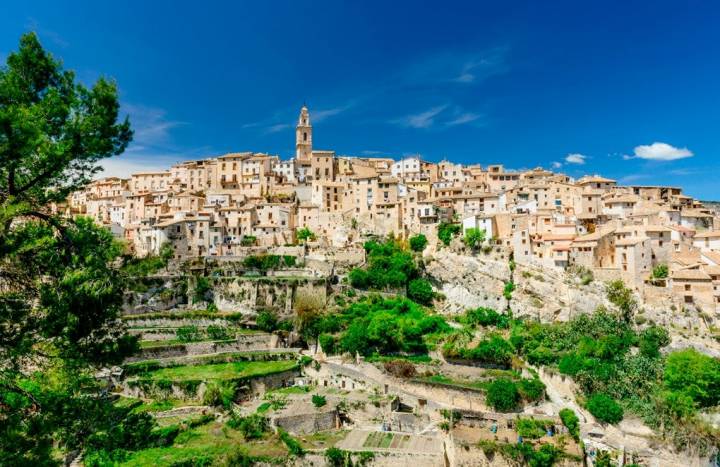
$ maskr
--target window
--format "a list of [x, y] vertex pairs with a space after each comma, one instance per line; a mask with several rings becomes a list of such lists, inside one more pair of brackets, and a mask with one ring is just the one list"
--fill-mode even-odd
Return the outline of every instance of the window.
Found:
[[307, 140], [307, 132], [304, 132], [303, 135], [303, 141], [306, 142]]

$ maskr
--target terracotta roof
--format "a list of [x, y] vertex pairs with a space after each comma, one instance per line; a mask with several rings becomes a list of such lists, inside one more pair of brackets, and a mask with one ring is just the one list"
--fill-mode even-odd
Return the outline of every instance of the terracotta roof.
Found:
[[697, 269], [686, 269], [673, 272], [671, 278], [675, 280], [709, 280], [711, 279], [709, 275], [701, 270]]
[[642, 242], [648, 239], [648, 237], [643, 236], [641, 237], [634, 237], [623, 239], [617, 240], [615, 243], [616, 246], [632, 246]]
[[720, 265], [720, 252], [716, 251], [703, 251], [705, 252], [701, 252], [701, 256], [704, 257], [711, 262], [716, 263], [714, 264]]
[[720, 238], [720, 231], [703, 231], [705, 232], [700, 232], [695, 234], [694, 238]]

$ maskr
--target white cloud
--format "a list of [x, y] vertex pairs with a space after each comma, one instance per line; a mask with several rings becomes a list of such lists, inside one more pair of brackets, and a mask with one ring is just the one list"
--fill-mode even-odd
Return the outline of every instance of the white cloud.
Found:
[[167, 143], [170, 139], [170, 133], [172, 129], [184, 124], [184, 122], [168, 120], [166, 111], [160, 108], [128, 103], [122, 103], [122, 111], [129, 115], [131, 126], [134, 131], [133, 141], [132, 145], [147, 146], [154, 146]]
[[554, 160], [551, 164], [552, 168], [557, 169], [561, 168], [563, 164], [559, 162], [555, 161]]
[[506, 72], [508, 68], [506, 61], [506, 56], [508, 51], [508, 47], [498, 47], [484, 52], [481, 56], [476, 56], [464, 62], [459, 74], [451, 81], [467, 84], [483, 80], [493, 75], [500, 74]]
[[[634, 148], [635, 158], [639, 158], [648, 160], [669, 161], [691, 157], [695, 154], [687, 148], [677, 148], [668, 144], [660, 142], [655, 142], [650, 145], [640, 145]], [[626, 159], [633, 157], [626, 156]]]
[[110, 177], [114, 177], [129, 178], [132, 173], [148, 171], [160, 171], [168, 169], [173, 162], [164, 162], [158, 161], [150, 162], [145, 158], [138, 160], [134, 158], [125, 158], [123, 155], [102, 160], [99, 165], [104, 169], [96, 175], [97, 178]]
[[339, 114], [344, 112], [350, 108], [353, 104], [348, 104], [332, 108], [314, 111], [310, 111], [310, 115], [311, 121], [315, 123], [320, 122], [328, 118]]
[[453, 126], [460, 125], [472, 122], [477, 120], [483, 116], [476, 113], [466, 112], [460, 114], [455, 118], [445, 123], [448, 126]]
[[276, 133], [284, 130], [289, 129], [293, 126], [291, 123], [279, 123], [270, 126], [266, 128], [265, 133]]
[[412, 114], [393, 121], [393, 122], [407, 127], [418, 128], [429, 128], [434, 124], [436, 115], [437, 116], [447, 108], [447, 104], [446, 105], [438, 106], [417, 114]]
[[581, 165], [585, 163], [586, 157], [585, 155], [577, 153], [571, 153], [573, 154], [568, 154], [565, 158], [566, 163], [575, 164]]

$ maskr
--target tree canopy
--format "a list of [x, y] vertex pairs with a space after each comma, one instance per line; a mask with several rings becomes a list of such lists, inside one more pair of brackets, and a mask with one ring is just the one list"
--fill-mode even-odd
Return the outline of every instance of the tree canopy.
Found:
[[103, 396], [92, 372], [100, 366], [119, 362], [136, 348], [136, 342], [126, 334], [118, 319], [123, 290], [121, 274], [115, 266], [122, 249], [107, 230], [95, 226], [91, 219], [67, 219], [48, 210], [49, 203], [66, 199], [68, 194], [86, 184], [98, 170], [97, 162], [103, 158], [120, 154], [132, 138], [129, 121], [118, 122], [119, 105], [116, 84], [101, 77], [90, 89], [75, 81], [74, 73], [63, 69], [60, 63], [43, 49], [33, 33], [22, 36], [19, 49], [8, 56], [6, 66], [0, 68], [0, 363], [0, 433], [0, 465], [46, 465], [58, 462], [50, 453], [54, 445], [66, 451], [86, 447], [89, 435], [118, 421], [108, 416], [109, 403]]

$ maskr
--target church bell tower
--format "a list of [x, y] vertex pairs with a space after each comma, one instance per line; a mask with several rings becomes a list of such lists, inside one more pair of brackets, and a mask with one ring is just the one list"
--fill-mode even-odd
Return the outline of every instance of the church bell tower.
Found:
[[312, 128], [310, 121], [309, 113], [307, 108], [304, 104], [300, 112], [296, 129], [296, 159], [299, 161], [309, 162], [311, 160], [312, 152]]

